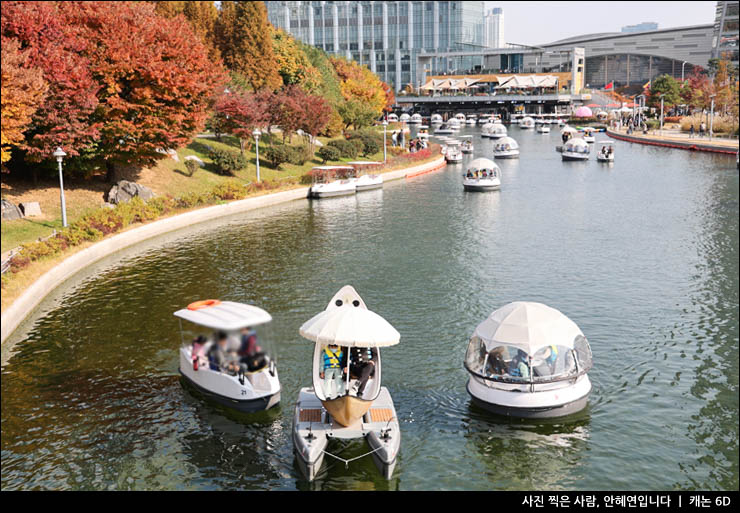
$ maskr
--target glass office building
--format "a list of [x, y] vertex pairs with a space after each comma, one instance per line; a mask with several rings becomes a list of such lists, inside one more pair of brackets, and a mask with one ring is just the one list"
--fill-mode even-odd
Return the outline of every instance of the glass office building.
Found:
[[739, 34], [740, 26], [739, 21], [739, 2], [735, 1], [717, 1], [714, 29], [712, 55], [715, 58], [724, 58], [728, 59], [736, 66], [738, 66]]
[[[417, 54], [477, 49], [484, 45], [484, 1], [446, 1], [434, 2], [412, 1], [366, 1], [360, 2], [338, 1], [267, 1], [266, 5], [270, 22], [276, 27], [284, 30], [303, 42], [324, 49], [327, 53], [340, 55], [366, 65], [397, 91], [409, 84], [415, 87], [420, 86], [416, 68]], [[435, 74], [452, 71], [447, 60], [435, 60], [428, 72]]]

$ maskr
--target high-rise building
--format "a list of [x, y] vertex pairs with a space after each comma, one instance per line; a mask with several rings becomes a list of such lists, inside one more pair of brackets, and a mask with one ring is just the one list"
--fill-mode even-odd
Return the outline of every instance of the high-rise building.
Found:
[[485, 31], [484, 46], [491, 48], [504, 48], [506, 45], [504, 37], [504, 16], [502, 8], [495, 8], [488, 11], [484, 18], [485, 22]]
[[717, 1], [713, 38], [712, 43], [712, 58], [727, 58], [736, 66], [738, 66], [739, 22], [739, 1]]
[[626, 26], [622, 27], [621, 30], [622, 33], [632, 33], [649, 31], [658, 30], [658, 23], [652, 22], [644, 22], [639, 24]]
[[[308, 1], [267, 1], [268, 20], [276, 27], [284, 30], [303, 42], [323, 49], [328, 53], [343, 56], [365, 65], [397, 91], [408, 85], [419, 86], [416, 67], [418, 53], [463, 50], [482, 47], [484, 39], [484, 1], [478, 1]], [[434, 62], [430, 72], [436, 73], [448, 71], [446, 62]]]

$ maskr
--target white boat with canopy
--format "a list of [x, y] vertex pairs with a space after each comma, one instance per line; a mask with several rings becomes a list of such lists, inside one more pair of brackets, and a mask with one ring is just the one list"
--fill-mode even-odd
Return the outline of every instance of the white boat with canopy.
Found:
[[394, 113], [391, 113], [387, 115], [387, 119], [388, 123], [395, 123], [399, 121], [399, 120], [398, 116]]
[[463, 158], [463, 154], [461, 150], [461, 142], [457, 140], [451, 140], [447, 141], [445, 154], [445, 158], [448, 163], [454, 164], [462, 162]]
[[[192, 303], [173, 313], [180, 321], [181, 341], [179, 371], [185, 381], [206, 397], [226, 407], [243, 412], [255, 412], [269, 409], [280, 402], [280, 384], [275, 360], [269, 342], [257, 340], [256, 327], [271, 322], [272, 318], [268, 312], [256, 306], [241, 303], [211, 299]], [[227, 361], [214, 357], [219, 349], [222, 355], [228, 354], [231, 359]], [[194, 336], [191, 341], [187, 341], [183, 327], [183, 319], [188, 327], [187, 333]], [[202, 334], [204, 328], [214, 331], [208, 336]], [[219, 346], [220, 342], [224, 344], [223, 350]]]
[[418, 127], [418, 131], [416, 136], [420, 139], [429, 139], [429, 126], [427, 125], [421, 125]]
[[417, 113], [415, 113], [409, 118], [409, 123], [414, 124], [421, 124], [423, 120], [421, 114]]
[[403, 113], [399, 118], [399, 122], [404, 123], [408, 123], [411, 117], [409, 114], [405, 113]]
[[[303, 337], [315, 343], [313, 362], [313, 386], [301, 388], [295, 407], [292, 438], [297, 462], [303, 473], [309, 481], [315, 480], [326, 454], [347, 464], [351, 461], [327, 452], [329, 440], [365, 438], [371, 449], [370, 453], [386, 480], [392, 477], [400, 448], [401, 432], [393, 401], [387, 388], [381, 386], [382, 371], [380, 348], [396, 345], [400, 342], [400, 333], [381, 316], [367, 309], [365, 303], [353, 287], [346, 285], [332, 298], [325, 310], [305, 322], [299, 330]], [[337, 365], [343, 371], [330, 374], [327, 369]], [[337, 384], [337, 374], [341, 378]]]
[[442, 124], [443, 122], [443, 117], [439, 114], [435, 113], [434, 115], [433, 113], [430, 119], [430, 124]]
[[520, 122], [519, 123], [520, 128], [526, 129], [530, 129], [535, 127], [535, 122], [533, 118], [529, 116], [522, 118]]
[[469, 154], [474, 152], [474, 146], [472, 141], [473, 135], [464, 135], [459, 138], [463, 140], [460, 148], [463, 154]]
[[517, 141], [510, 137], [504, 137], [497, 140], [493, 148], [493, 155], [496, 159], [519, 158], [520, 149]]
[[435, 129], [435, 135], [440, 135], [453, 134], [458, 131], [451, 126], [452, 125], [446, 124], [442, 124]]
[[377, 170], [383, 166], [383, 162], [371, 161], [353, 161], [346, 163], [355, 169], [355, 176], [349, 179], [354, 181], [357, 192], [382, 188], [383, 184], [383, 177]]
[[467, 172], [463, 176], [463, 186], [465, 191], [482, 192], [496, 190], [500, 189], [501, 183], [501, 170], [491, 159], [479, 158], [474, 160], [469, 164]]
[[460, 124], [464, 124], [466, 121], [466, 115], [463, 113], [459, 113], [455, 115], [453, 119], [459, 120]]
[[469, 125], [476, 125], [477, 123], [477, 115], [475, 114], [468, 114], [466, 120], [466, 124]]
[[502, 124], [498, 122], [489, 125], [487, 131], [485, 126], [482, 136], [487, 137], [494, 139], [499, 139], [505, 137], [507, 137], [508, 133], [507, 128]]
[[461, 127], [461, 123], [458, 119], [454, 118], [453, 118], [449, 120], [448, 119], [447, 126], [454, 132], [459, 132]]
[[593, 128], [589, 127], [584, 127], [582, 130], [583, 136], [583, 140], [584, 140], [588, 143], [594, 143], [595, 141], [595, 131]]
[[318, 166], [313, 168], [311, 172], [313, 180], [313, 184], [309, 190], [309, 197], [316, 198], [324, 198], [338, 196], [351, 195], [356, 193], [355, 168], [351, 166]]
[[549, 124], [539, 124], [536, 129], [537, 133], [547, 133], [549, 134], [551, 130]]
[[477, 124], [482, 126], [492, 122], [492, 115], [488, 114], [480, 114], [482, 115], [478, 116]]
[[597, 144], [603, 145], [597, 154], [597, 161], [602, 162], [614, 162], [614, 151], [615, 147], [613, 141], [602, 141]]
[[590, 147], [584, 139], [579, 137], [574, 137], [570, 139], [563, 145], [561, 155], [563, 161], [583, 161], [589, 159], [590, 151]]
[[466, 388], [475, 404], [493, 413], [508, 416], [530, 418], [542, 418], [559, 417], [575, 413], [586, 407], [592, 386], [587, 374], [592, 367], [592, 353], [587, 339], [575, 323], [557, 310], [541, 303], [527, 302], [513, 302], [495, 311], [476, 328], [468, 344], [464, 365], [470, 376]]

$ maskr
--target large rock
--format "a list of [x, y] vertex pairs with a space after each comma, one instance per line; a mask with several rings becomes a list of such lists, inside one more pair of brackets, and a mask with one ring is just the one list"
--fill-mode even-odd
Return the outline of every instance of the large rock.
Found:
[[184, 157], [184, 160], [192, 160], [197, 162], [200, 167], [204, 167], [205, 165], [204, 161], [198, 157], [193, 155], [188, 156]]
[[42, 216], [42, 213], [38, 202], [24, 202], [20, 203], [20, 207], [26, 217]]
[[107, 201], [112, 204], [116, 204], [128, 202], [134, 197], [139, 197], [146, 202], [154, 196], [153, 191], [149, 188], [136, 183], [123, 180], [121, 180], [109, 190], [107, 197]]
[[1, 200], [2, 206], [2, 220], [6, 221], [11, 220], [21, 219], [23, 216], [23, 214], [19, 207], [12, 203], [4, 199]]

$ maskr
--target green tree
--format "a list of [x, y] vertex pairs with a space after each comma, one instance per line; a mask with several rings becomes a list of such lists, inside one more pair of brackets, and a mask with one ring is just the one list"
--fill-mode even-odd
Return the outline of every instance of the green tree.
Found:
[[352, 99], [344, 102], [339, 105], [337, 110], [342, 119], [346, 128], [353, 127], [359, 129], [371, 125], [378, 114], [377, 110], [363, 101]]
[[654, 79], [651, 85], [649, 98], [647, 104], [652, 107], [660, 108], [661, 100], [660, 96], [663, 95], [664, 107], [668, 108], [674, 105], [681, 103], [681, 87], [679, 82], [675, 80], [672, 76], [665, 74]]
[[254, 91], [265, 89], [275, 90], [282, 86], [283, 80], [279, 73], [279, 65], [273, 49], [270, 24], [267, 19], [267, 13], [264, 2], [242, 1], [223, 1], [219, 18], [215, 26], [216, 42], [226, 66], [232, 71], [241, 75]]

